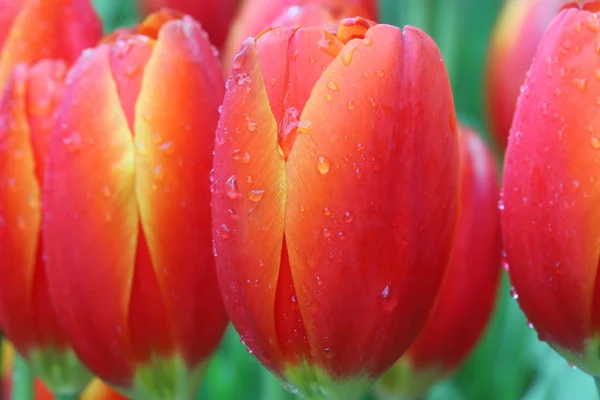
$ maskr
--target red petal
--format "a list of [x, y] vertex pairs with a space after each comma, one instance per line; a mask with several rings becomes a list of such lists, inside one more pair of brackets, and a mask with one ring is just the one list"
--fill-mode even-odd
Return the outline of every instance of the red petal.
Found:
[[562, 11], [549, 28], [541, 42], [515, 113], [505, 164], [503, 187], [505, 209], [503, 213], [503, 238], [511, 280], [519, 297], [519, 304], [542, 338], [574, 351], [582, 349], [585, 339], [593, 335], [599, 326], [600, 307], [594, 307], [594, 297], [599, 298], [595, 289], [600, 253], [600, 214], [598, 210], [600, 195], [597, 172], [600, 161], [600, 126], [596, 115], [600, 98], [597, 37], [595, 26], [587, 27], [596, 18], [589, 12], [571, 8]]
[[458, 148], [452, 97], [447, 75], [438, 49], [429, 37], [417, 29], [409, 28], [404, 32], [395, 27], [380, 25], [371, 28], [364, 40], [350, 40], [316, 83], [301, 119], [308, 128], [298, 135], [287, 164], [288, 186], [285, 229], [293, 279], [308, 337], [317, 364], [339, 377], [364, 374], [366, 370], [376, 376], [386, 370], [406, 350], [426, 321], [449, 260], [457, 216]]
[[147, 65], [143, 84], [136, 109], [135, 140], [137, 148], [136, 171], [136, 190], [142, 223], [160, 289], [160, 297], [164, 302], [169, 326], [177, 346], [189, 364], [194, 367], [214, 351], [226, 326], [227, 318], [221, 301], [211, 247], [211, 223], [209, 173], [212, 167], [212, 151], [214, 144], [214, 132], [219, 117], [218, 108], [223, 99], [224, 85], [218, 60], [212, 53], [209, 43], [199, 25], [188, 16], [184, 20], [168, 22], [161, 31], [154, 51]]
[[460, 143], [461, 147], [461, 197], [462, 211], [459, 221], [457, 236], [446, 279], [438, 296], [437, 304], [426, 325], [406, 354], [418, 370], [428, 371], [439, 368], [448, 373], [459, 364], [473, 347], [481, 335], [489, 319], [494, 307], [500, 275], [501, 236], [499, 211], [497, 206], [499, 187], [494, 156], [486, 147], [485, 142], [476, 133], [461, 127]]

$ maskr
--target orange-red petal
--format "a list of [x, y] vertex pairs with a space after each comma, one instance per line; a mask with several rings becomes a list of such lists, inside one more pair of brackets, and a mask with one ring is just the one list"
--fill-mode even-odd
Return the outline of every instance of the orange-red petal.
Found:
[[[356, 39], [349, 42], [317, 81], [300, 120], [309, 128], [297, 136], [287, 163], [287, 193], [285, 231], [293, 280], [313, 357], [318, 365], [336, 376], [352, 376], [368, 372], [376, 376], [386, 370], [408, 347], [425, 323], [449, 260], [457, 217], [458, 200], [458, 146], [452, 97], [447, 75], [440, 53], [431, 38], [417, 29], [378, 25], [370, 29], [364, 40]], [[424, 91], [425, 87], [437, 89]]]
[[224, 85], [218, 60], [213, 54], [210, 45], [198, 23], [189, 17], [166, 23], [160, 32], [155, 49], [146, 67], [135, 116], [136, 170], [136, 191], [142, 224], [160, 291], [160, 298], [164, 305], [173, 341], [191, 367], [206, 359], [218, 344], [227, 322], [219, 291], [212, 248], [209, 176], [213, 159], [214, 134], [219, 116], [218, 108], [223, 99]]
[[35, 273], [38, 250], [38, 241], [41, 217], [40, 202], [40, 187], [35, 174], [35, 160], [30, 138], [30, 131], [27, 119], [25, 95], [26, 91], [27, 71], [26, 66], [19, 66], [15, 71], [0, 101], [0, 273], [2, 277], [0, 292], [0, 326], [22, 354], [26, 354], [36, 343], [36, 335], [33, 324], [32, 287]]
[[214, 163], [214, 171], [211, 176], [213, 220], [213, 233], [218, 275], [223, 298], [230, 317], [244, 342], [269, 369], [280, 370], [283, 362], [279, 348], [273, 312], [283, 243], [286, 183], [285, 178], [285, 161], [278, 151], [277, 122], [273, 116], [259, 63], [259, 56], [252, 40], [247, 40], [243, 46], [244, 61], [227, 83], [227, 90], [217, 132]]
[[111, 379], [113, 383], [125, 385], [132, 376], [132, 365], [128, 321], [129, 296], [132, 284], [138, 232], [138, 224], [134, 169], [134, 148], [126, 117], [121, 109], [117, 89], [111, 74], [109, 47], [104, 45], [82, 55], [67, 77], [67, 87], [57, 121], [58, 128], [51, 142], [44, 192], [43, 237], [46, 251], [49, 285], [54, 303], [78, 355], [95, 373]]

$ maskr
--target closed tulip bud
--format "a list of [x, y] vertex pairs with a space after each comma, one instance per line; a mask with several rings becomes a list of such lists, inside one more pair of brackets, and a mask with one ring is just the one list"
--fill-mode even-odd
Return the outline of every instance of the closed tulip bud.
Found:
[[139, 0], [141, 8], [142, 14], [149, 14], [157, 12], [163, 8], [168, 8], [179, 11], [191, 16], [200, 22], [204, 31], [208, 34], [211, 41], [217, 48], [221, 48], [225, 41], [229, 28], [231, 22], [234, 16], [239, 0]]
[[600, 194], [598, 167], [600, 160], [600, 83], [599, 58], [600, 2], [592, 1], [582, 6], [572, 5], [565, 7], [551, 24], [541, 42], [519, 100], [508, 144], [503, 180], [502, 221], [506, 263], [514, 289], [514, 294], [525, 314], [537, 331], [540, 339], [547, 342], [573, 364], [591, 374], [600, 377], [600, 304], [598, 270], [600, 255], [600, 216], [598, 209]]
[[492, 34], [486, 68], [486, 105], [490, 128], [497, 146], [503, 152], [506, 148], [507, 140], [520, 90], [533, 59], [537, 47], [547, 27], [563, 5], [571, 0], [507, 0], [504, 5], [499, 16]]
[[[83, 50], [95, 44], [102, 34], [102, 26], [89, 0], [22, 0], [22, 5], [16, 14], [1, 48], [0, 59], [0, 90], [4, 87], [14, 67], [19, 63], [33, 63], [44, 58], [51, 58], [63, 60], [70, 66]], [[3, 2], [15, 2], [7, 8], [9, 16], [15, 12], [15, 8], [20, 1], [6, 0], [0, 2], [0, 44], [5, 14]]]
[[401, 356], [422, 328], [433, 305], [450, 256], [458, 213], [459, 156], [454, 107], [447, 73], [439, 51], [432, 39], [419, 29], [370, 24], [362, 18], [343, 20], [336, 35], [318, 28], [275, 28], [246, 41], [234, 61], [217, 133], [212, 181], [213, 234], [219, 281], [229, 315], [249, 350], [268, 368], [309, 398], [356, 399]]
[[500, 275], [500, 261], [501, 249], [499, 212], [497, 207], [499, 187], [494, 157], [478, 134], [462, 126], [460, 130], [461, 168], [461, 215], [459, 219], [457, 236], [446, 278], [437, 298], [437, 303], [425, 327], [405, 354], [383, 377], [374, 388], [379, 399], [400, 399], [421, 398], [435, 382], [453, 372], [469, 353], [485, 329], [494, 307]]
[[281, 0], [246, 0], [242, 5], [234, 21], [231, 31], [228, 36], [222, 59], [225, 73], [229, 75], [231, 63], [243, 41], [251, 36], [255, 36], [268, 27], [285, 26], [319, 26], [328, 25], [347, 17], [354, 17], [359, 16], [373, 20], [377, 20], [377, 2], [373, 0]]
[[227, 323], [219, 291], [211, 247], [209, 172], [212, 166], [212, 147], [224, 85], [218, 61], [200, 25], [189, 17], [164, 13], [152, 16], [133, 31], [120, 31], [95, 48], [84, 53], [69, 72], [65, 94], [57, 114], [57, 129], [50, 144], [43, 196], [43, 228], [48, 277], [52, 300], [74, 347], [83, 362], [102, 379], [139, 399], [187, 398], [194, 393], [211, 356], [219, 342]]
[[21, 355], [28, 360], [34, 371], [57, 393], [78, 393], [87, 383], [90, 376], [74, 355], [50, 300], [47, 274], [43, 255], [44, 243], [41, 237], [41, 188], [46, 165], [48, 145], [54, 126], [54, 113], [62, 98], [66, 68], [64, 62], [44, 60], [31, 67], [20, 65], [16, 67], [0, 101], [0, 326]]

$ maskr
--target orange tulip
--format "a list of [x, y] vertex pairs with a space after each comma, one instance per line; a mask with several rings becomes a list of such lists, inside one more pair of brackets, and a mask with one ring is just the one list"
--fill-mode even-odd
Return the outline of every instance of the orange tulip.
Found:
[[438, 48], [429, 36], [412, 26], [403, 30], [389, 25], [370, 25], [365, 19], [357, 18], [342, 21], [336, 35], [318, 28], [275, 28], [247, 41], [233, 63], [233, 74], [229, 79], [217, 135], [212, 180], [213, 234], [219, 279], [228, 313], [246, 345], [266, 367], [308, 396], [320, 395], [334, 399], [357, 399], [367, 387], [402, 355], [425, 324], [449, 261], [458, 213], [459, 156], [454, 108], [447, 73]]
[[200, 25], [190, 17], [166, 13], [151, 16], [133, 31], [123, 30], [112, 35], [96, 48], [85, 52], [70, 71], [64, 97], [57, 115], [57, 128], [50, 145], [44, 192], [43, 234], [49, 283], [54, 304], [77, 354], [97, 376], [137, 398], [155, 398], [157, 391], [170, 398], [186, 398], [195, 391], [199, 380], [226, 327], [227, 320], [219, 292], [211, 246], [209, 172], [212, 166], [212, 149], [224, 84], [218, 61]]
[[541, 38], [547, 27], [563, 5], [572, 0], [508, 0], [505, 4], [496, 23], [489, 49], [489, 54], [486, 69], [486, 105], [491, 131], [498, 147], [504, 151], [516, 106], [517, 99], [536, 50]]
[[561, 11], [549, 27], [539, 46], [517, 106], [507, 150], [503, 182], [502, 223], [506, 260], [515, 295], [526, 316], [536, 329], [540, 339], [546, 341], [573, 364], [596, 377], [600, 377], [600, 305], [599, 301], [600, 217], [598, 206], [600, 199], [599, 173], [600, 153], [600, 76], [599, 63], [600, 1], [591, 1], [580, 7], [573, 4]]
[[420, 398], [439, 379], [453, 372], [468, 354], [484, 331], [494, 307], [500, 275], [501, 242], [500, 237], [500, 218], [497, 206], [499, 187], [495, 159], [483, 140], [475, 132], [463, 127], [460, 131], [461, 165], [461, 192], [462, 212], [459, 220], [457, 237], [446, 278], [438, 297], [437, 303], [425, 327], [405, 354], [384, 376], [375, 387], [379, 398]]
[[[45, 58], [61, 59], [69, 65], [75, 60], [84, 49], [95, 44], [102, 34], [102, 26], [89, 0], [22, 0], [23, 4], [17, 14], [1, 49], [0, 60], [0, 90], [4, 87], [14, 67], [19, 63], [33, 63]], [[15, 13], [12, 7], [17, 5], [18, 0], [8, 8], [8, 15]], [[4, 14], [0, 19], [0, 31], [3, 29], [1, 23], [6, 22]], [[0, 2], [0, 15], [4, 13], [2, 6], [3, 2]]]
[[[3, 44], [0, 59], [0, 275], [0, 325], [7, 336], [42, 378], [57, 392], [70, 392], [82, 389], [90, 378], [87, 372], [76, 360], [50, 304], [40, 238], [40, 183], [43, 175], [47, 144], [53, 125], [53, 111], [61, 96], [66, 66], [85, 48], [92, 45], [100, 38], [101, 26], [88, 0], [28, 1], [14, 1], [9, 8], [2, 8], [0, 21], [5, 23], [0, 30], [10, 25], [10, 31]], [[44, 58], [53, 58], [57, 61], [44, 60], [31, 68], [17, 63], [33, 63]], [[6, 84], [12, 73], [12, 81]], [[7, 21], [14, 16], [14, 21]]]
[[193, 17], [201, 23], [202, 27], [207, 33], [211, 41], [217, 48], [221, 48], [225, 41], [229, 28], [231, 22], [235, 13], [239, 0], [139, 0], [143, 14], [147, 15], [158, 11], [162, 8], [169, 8], [180, 11]]
[[279, 26], [319, 26], [326, 25], [347, 17], [361, 16], [367, 19], [377, 20], [377, 0], [250, 0], [246, 0], [240, 8], [228, 37], [222, 58], [224, 65], [224, 71], [229, 75], [232, 60], [237, 53], [243, 41], [249, 37], [257, 35], [265, 28]]

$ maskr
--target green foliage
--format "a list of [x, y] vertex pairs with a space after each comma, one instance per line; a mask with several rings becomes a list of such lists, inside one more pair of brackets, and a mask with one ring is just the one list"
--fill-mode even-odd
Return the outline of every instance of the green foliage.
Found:
[[[505, 276], [500, 292], [497, 309], [486, 333], [479, 345], [455, 376], [437, 385], [426, 398], [433, 400], [554, 400], [593, 399], [597, 396], [592, 379], [583, 373], [570, 367], [544, 343], [538, 341], [534, 330], [530, 329], [524, 316], [509, 294], [509, 283]], [[440, 46], [450, 73], [458, 115], [462, 121], [475, 127], [488, 139], [483, 103], [483, 79], [487, 44], [492, 27], [502, 0], [381, 0], [382, 22], [400, 26], [407, 24], [417, 25], [430, 34]], [[278, 381], [257, 362], [245, 349], [234, 330], [230, 328], [214, 358], [197, 398], [202, 399], [289, 400], [295, 397], [282, 389]], [[93, 0], [108, 32], [117, 27], [131, 25], [140, 18], [133, 0]], [[373, 399], [368, 394], [364, 399]]]

